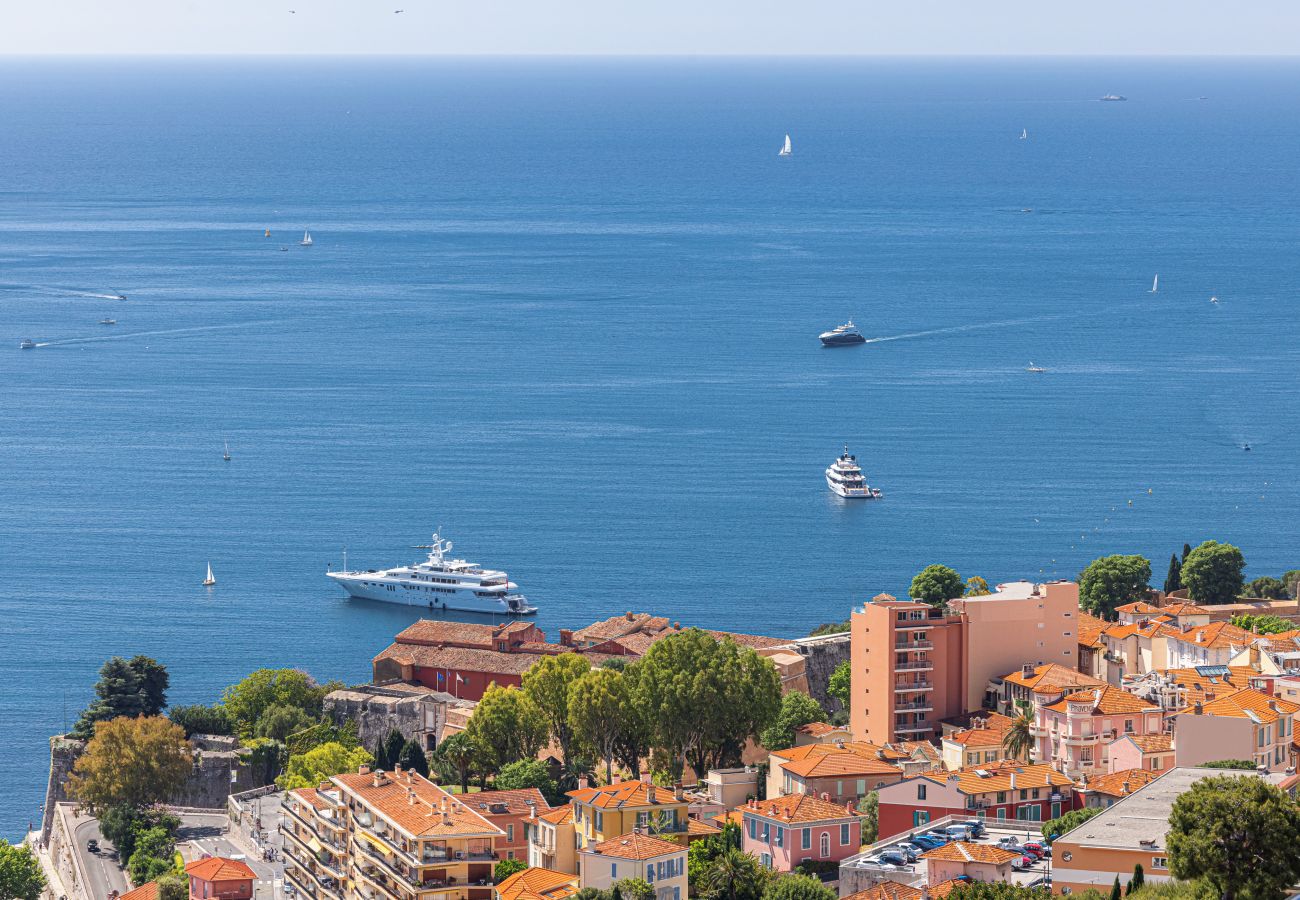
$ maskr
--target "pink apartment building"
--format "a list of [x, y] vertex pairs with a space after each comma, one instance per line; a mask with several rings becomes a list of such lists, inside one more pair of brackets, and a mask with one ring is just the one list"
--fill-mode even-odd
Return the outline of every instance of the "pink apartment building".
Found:
[[1230, 759], [1251, 761], [1271, 772], [1279, 772], [1295, 765], [1294, 723], [1300, 704], [1272, 697], [1259, 691], [1246, 688], [1203, 703], [1199, 702], [1173, 715], [1175, 761], [1178, 766], [1195, 766], [1214, 761]]
[[860, 819], [852, 806], [835, 804], [812, 795], [793, 794], [770, 800], [754, 800], [736, 810], [742, 814], [742, 850], [759, 858], [764, 866], [780, 872], [789, 872], [806, 860], [838, 861], [859, 852], [861, 845]]
[[1107, 685], [1102, 687], [1061, 693], [1054, 702], [1037, 706], [1033, 731], [1036, 742], [1034, 757], [1037, 762], [1047, 763], [1072, 778], [1084, 774], [1099, 775], [1107, 772], [1107, 747], [1115, 740], [1128, 736], [1158, 735], [1164, 731], [1164, 712], [1159, 706], [1120, 689]]

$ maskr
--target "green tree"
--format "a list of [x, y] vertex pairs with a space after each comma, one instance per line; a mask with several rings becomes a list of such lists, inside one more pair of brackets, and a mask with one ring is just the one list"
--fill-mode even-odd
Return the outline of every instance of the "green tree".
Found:
[[[956, 887], [947, 895], [954, 900], [1051, 900], [1052, 895], [1049, 889], [1042, 887], [1029, 888], [1010, 882], [970, 882]], [[1085, 900], [1091, 900], [1086, 892], [1077, 896]], [[1100, 893], [1093, 891], [1096, 896], [1095, 900], [1101, 900]]]
[[1122, 887], [1118, 875], [1116, 875], [1110, 891], [1109, 900], [1122, 900], [1123, 894]]
[[157, 887], [157, 900], [189, 900], [188, 879], [174, 873], [170, 873], [156, 879]]
[[1185, 543], [1182, 552], [1182, 561], [1185, 562], [1190, 554], [1192, 549], [1189, 543]]
[[913, 578], [909, 590], [909, 595], [912, 599], [938, 607], [944, 605], [947, 601], [961, 597], [965, 587], [960, 575], [954, 570], [941, 564], [930, 564]]
[[618, 730], [625, 719], [621, 708], [630, 702], [627, 692], [627, 685], [622, 672], [603, 668], [596, 668], [585, 672], [570, 685], [568, 707], [569, 729], [574, 738], [584, 745], [592, 747], [606, 765], [606, 781], [612, 781], [612, 766], [618, 739]]
[[1126, 894], [1131, 895], [1142, 888], [1145, 883], [1144, 871], [1141, 863], [1135, 864], [1133, 874], [1127, 887]]
[[1083, 572], [1080, 579], [1080, 606], [1088, 612], [1106, 620], [1115, 620], [1117, 607], [1141, 600], [1146, 596], [1151, 576], [1150, 561], [1139, 555], [1111, 555], [1094, 560]]
[[1164, 584], [1163, 589], [1166, 594], [1170, 594], [1182, 588], [1181, 573], [1181, 563], [1177, 554], [1171, 554], [1169, 566]]
[[876, 791], [870, 791], [863, 798], [858, 807], [861, 831], [861, 840], [864, 845], [874, 843], [878, 840], [879, 822], [879, 806], [878, 795]]
[[764, 889], [762, 896], [763, 900], [836, 900], [837, 896], [836, 892], [825, 886], [819, 879], [805, 875], [790, 874], [770, 879]]
[[255, 727], [255, 736], [283, 742], [292, 734], [303, 730], [315, 724], [301, 708], [278, 704], [267, 708], [258, 720]]
[[703, 895], [711, 900], [760, 900], [768, 880], [768, 873], [754, 856], [737, 849], [729, 849], [713, 860], [702, 878]]
[[442, 779], [458, 783], [462, 793], [468, 793], [469, 780], [472, 775], [482, 769], [484, 752], [466, 733], [462, 732], [451, 735], [441, 742], [433, 755], [433, 762]]
[[827, 692], [829, 696], [839, 702], [842, 708], [848, 710], [850, 702], [851, 682], [851, 668], [850, 661], [846, 659], [838, 664], [829, 677]]
[[530, 697], [518, 688], [498, 686], [494, 683], [490, 685], [479, 702], [468, 723], [466, 733], [483, 748], [493, 768], [498, 769], [518, 760], [534, 758], [544, 744], [548, 733], [547, 721]]
[[162, 827], [153, 827], [145, 830], [137, 835], [134, 849], [128, 861], [127, 867], [133, 883], [142, 885], [174, 870], [175, 834]]
[[187, 739], [195, 734], [228, 735], [233, 734], [233, 726], [224, 707], [197, 704], [188, 706], [172, 706], [168, 712], [168, 718], [184, 729]]
[[1035, 742], [1032, 732], [1034, 725], [1034, 716], [1032, 712], [1026, 711], [1016, 716], [1003, 734], [1001, 745], [1004, 754], [1007, 758], [1028, 761]]
[[1297, 598], [1300, 587], [1300, 570], [1289, 570], [1283, 574], [1282, 579], [1287, 592], [1287, 597], [1293, 599]]
[[992, 594], [987, 582], [982, 576], [974, 576], [966, 580], [966, 586], [964, 596], [969, 597], [986, 596]]
[[505, 858], [498, 861], [495, 865], [493, 874], [495, 884], [500, 884], [508, 878], [513, 875], [528, 868], [527, 863], [519, 859]]
[[100, 833], [112, 844], [120, 859], [127, 860], [133, 855], [138, 837], [150, 829], [160, 828], [174, 836], [180, 827], [180, 819], [161, 807], [138, 809], [123, 804], [106, 808], [99, 816]]
[[428, 777], [430, 770], [428, 758], [417, 740], [411, 739], [406, 742], [402, 748], [398, 762], [404, 769], [416, 772], [423, 776]]
[[275, 780], [282, 789], [289, 790], [305, 787], [315, 787], [332, 776], [348, 772], [356, 772], [361, 765], [371, 765], [374, 761], [372, 755], [363, 748], [359, 747], [350, 750], [340, 743], [328, 742], [301, 754], [293, 754], [289, 758], [285, 773]]
[[391, 770], [400, 760], [403, 749], [407, 740], [400, 730], [393, 727], [385, 737], [383, 751], [383, 766], [376, 761], [376, 767], [385, 770]]
[[46, 882], [40, 863], [26, 846], [15, 846], [0, 838], [0, 898], [7, 900], [38, 900], [45, 886]]
[[641, 675], [641, 668], [634, 663], [623, 670], [621, 688], [626, 699], [622, 705], [616, 729], [613, 749], [614, 759], [635, 778], [639, 778], [641, 761], [651, 754], [651, 739], [650, 710], [644, 702], [639, 688]]
[[1234, 546], [1210, 540], [1193, 549], [1184, 561], [1182, 568], [1182, 579], [1193, 603], [1206, 603], [1233, 602], [1241, 593], [1243, 586], [1244, 557], [1239, 549]]
[[828, 719], [825, 710], [813, 699], [804, 692], [793, 690], [781, 697], [780, 707], [774, 720], [760, 735], [760, 744], [770, 751], [778, 751], [794, 746], [797, 728], [813, 722], [824, 722]]
[[121, 717], [157, 716], [166, 705], [166, 694], [169, 678], [165, 668], [150, 657], [138, 655], [128, 660], [113, 656], [101, 667], [99, 680], [95, 686], [96, 699], [80, 714], [71, 735], [82, 740], [87, 740], [93, 735], [95, 723]]
[[[1300, 878], [1300, 855], [1294, 852], [1300, 840], [1300, 809], [1286, 793], [1258, 777], [1225, 775], [1202, 779], [1177, 798], [1170, 813], [1167, 843], [1171, 875], [1179, 879], [1202, 879], [1218, 893], [1221, 900], [1263, 900], [1276, 897]], [[1195, 549], [1188, 562], [1198, 554]]]
[[1269, 614], [1259, 615], [1245, 614], [1231, 617], [1230, 623], [1245, 630], [1254, 631], [1262, 635], [1279, 633], [1293, 630], [1295, 626], [1289, 621], [1278, 616]]
[[1077, 827], [1101, 812], [1103, 807], [1088, 807], [1069, 811], [1054, 819], [1048, 820], [1042, 827], [1042, 834], [1050, 841], [1054, 840]]
[[495, 788], [501, 790], [514, 790], [530, 788], [537, 788], [551, 802], [557, 798], [557, 787], [555, 781], [551, 778], [546, 764], [536, 759], [522, 759], [504, 766], [496, 776], [493, 783]]
[[809, 632], [809, 637], [816, 637], [849, 632], [851, 628], [851, 620], [846, 620], [841, 622], [825, 623], [818, 625]]
[[522, 675], [522, 689], [545, 718], [551, 739], [559, 746], [562, 758], [567, 760], [574, 751], [574, 734], [569, 717], [570, 691], [573, 685], [591, 669], [590, 662], [585, 657], [575, 653], [565, 653], [557, 655], [545, 656], [533, 665]]
[[624, 878], [614, 883], [611, 888], [611, 895], [619, 900], [654, 900], [656, 895], [654, 887], [643, 879], [633, 878]]
[[1244, 759], [1224, 759], [1203, 763], [1201, 767], [1208, 768], [1231, 770], [1257, 771], [1257, 765], [1253, 761]]
[[263, 668], [253, 672], [236, 684], [224, 689], [222, 703], [233, 723], [238, 734], [245, 737], [254, 737], [257, 723], [265, 712], [273, 706], [289, 706], [298, 708], [314, 721], [322, 715], [324, 696], [337, 686], [333, 684], [319, 685], [308, 673], [294, 669], [273, 669]]
[[1254, 599], [1285, 600], [1290, 596], [1286, 585], [1282, 580], [1268, 576], [1261, 576], [1247, 583], [1244, 587], [1242, 596]]
[[137, 809], [163, 802], [176, 794], [182, 787], [193, 768], [193, 758], [182, 728], [163, 717], [120, 718], [96, 724], [94, 736], [76, 762], [68, 782], [69, 794], [81, 805], [97, 815], [111, 806], [124, 805]]

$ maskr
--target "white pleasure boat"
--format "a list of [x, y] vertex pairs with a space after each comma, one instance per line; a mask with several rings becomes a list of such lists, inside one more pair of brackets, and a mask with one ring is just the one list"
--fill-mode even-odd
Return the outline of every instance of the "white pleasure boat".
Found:
[[865, 476], [856, 461], [856, 457], [849, 453], [847, 445], [845, 445], [843, 454], [824, 471], [828, 486], [838, 496], [846, 498], [880, 499], [883, 495], [881, 491], [868, 485], [865, 481]]
[[824, 346], [841, 346], [866, 343], [865, 339], [851, 320], [845, 323], [819, 335], [819, 339]]

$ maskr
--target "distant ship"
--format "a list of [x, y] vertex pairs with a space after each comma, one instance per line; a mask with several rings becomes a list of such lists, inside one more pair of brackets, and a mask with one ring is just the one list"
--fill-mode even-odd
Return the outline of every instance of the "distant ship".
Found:
[[1149, 292], [1154, 294], [1158, 292], [1158, 273], [1154, 277], [1152, 287]]
[[883, 495], [879, 489], [870, 487], [865, 481], [865, 477], [856, 461], [856, 457], [849, 453], [847, 445], [845, 445], [843, 454], [825, 470], [825, 476], [828, 487], [840, 497], [852, 499], [880, 499]]
[[119, 293], [115, 293], [110, 295], [109, 299], [123, 301], [127, 300], [126, 295]]
[[1020, 140], [1025, 140], [1028, 138], [1027, 129], [1022, 129], [1022, 133], [1020, 136]]
[[784, 139], [784, 143], [778, 155], [783, 157], [792, 156], [792, 147], [790, 135], [786, 134]]
[[213, 574], [210, 562], [207, 565], [207, 569], [206, 576], [201, 584], [204, 586], [212, 586], [216, 584], [216, 580]]
[[1125, 101], [1128, 99], [1124, 96], [1110, 93], [1099, 99], [1103, 102], [1114, 102]]
[[1035, 365], [1031, 360], [1025, 370], [1025, 371], [1031, 373], [1044, 373], [1048, 370], [1044, 367]]
[[112, 318], [105, 318], [100, 320], [99, 324], [104, 325], [116, 325], [117, 321]]
[[474, 563], [448, 557], [453, 545], [434, 532], [431, 544], [417, 547], [429, 550], [427, 560], [410, 565], [381, 570], [346, 571], [327, 571], [327, 576], [339, 583], [352, 597], [436, 609], [520, 615], [536, 613], [537, 608], [528, 604], [524, 596], [510, 592], [517, 587], [503, 571], [485, 569]]
[[819, 335], [820, 340], [824, 346], [839, 346], [859, 344], [867, 342], [851, 320], [846, 323]]
[[36, 348], [36, 344], [33, 340], [29, 339], [23, 339], [19, 345], [19, 349], [27, 350]]
[[310, 246], [314, 243], [309, 231], [305, 230], [304, 235], [300, 243], [303, 246]]

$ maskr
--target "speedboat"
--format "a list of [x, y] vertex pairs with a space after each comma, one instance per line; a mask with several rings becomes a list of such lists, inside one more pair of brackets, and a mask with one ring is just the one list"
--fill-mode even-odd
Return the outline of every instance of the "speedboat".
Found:
[[1243, 450], [1247, 452], [1250, 452], [1252, 448], [1250, 444], [1246, 442], [1243, 446]]
[[101, 319], [99, 324], [104, 325], [116, 325], [117, 321], [112, 318], [105, 318]]
[[23, 339], [19, 345], [19, 349], [27, 350], [36, 348], [36, 344], [33, 340], [29, 339]]
[[862, 336], [851, 320], [846, 323], [819, 335], [820, 340], [824, 346], [839, 346], [865, 343], [866, 339]]
[[1035, 365], [1031, 360], [1025, 370], [1025, 371], [1031, 373], [1044, 373], [1048, 370], [1044, 367]]
[[825, 477], [829, 488], [841, 498], [878, 499], [883, 496], [881, 491], [868, 485], [854, 455], [850, 454], [846, 444], [843, 454], [825, 470]]
[[110, 295], [110, 299], [122, 301], [128, 300], [127, 299], [126, 295], [119, 293], [114, 294]]
[[1103, 102], [1118, 102], [1128, 100], [1125, 96], [1109, 93], [1099, 99]]

